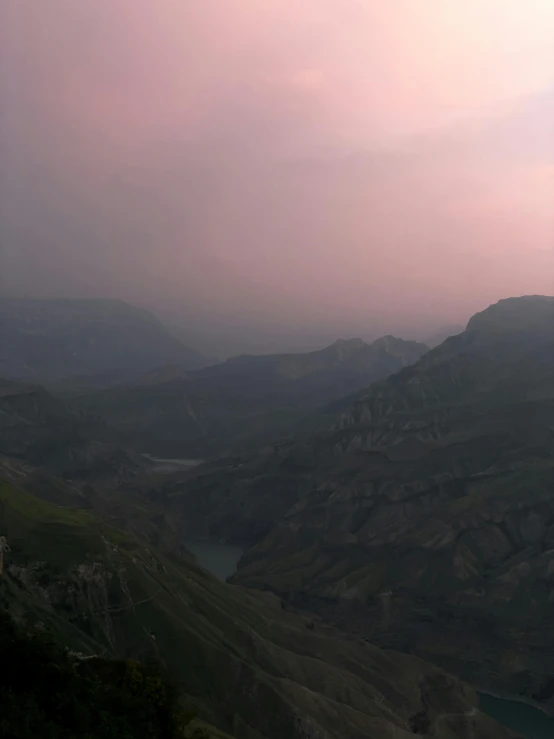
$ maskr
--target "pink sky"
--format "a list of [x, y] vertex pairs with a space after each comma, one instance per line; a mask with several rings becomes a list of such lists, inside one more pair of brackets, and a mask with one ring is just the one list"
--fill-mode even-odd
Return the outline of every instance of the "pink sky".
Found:
[[6, 149], [0, 208], [5, 290], [118, 296], [188, 316], [192, 331], [212, 332], [214, 348], [220, 334], [233, 328], [237, 350], [254, 347], [246, 329], [266, 337], [267, 348], [281, 348], [296, 322], [295, 337], [361, 335], [390, 330], [419, 331], [445, 323], [465, 322], [471, 314], [504, 296], [554, 292], [554, 2], [545, 0], [173, 0], [4, 0], [0, 9], [2, 56], [0, 91], [7, 114], [0, 133]]

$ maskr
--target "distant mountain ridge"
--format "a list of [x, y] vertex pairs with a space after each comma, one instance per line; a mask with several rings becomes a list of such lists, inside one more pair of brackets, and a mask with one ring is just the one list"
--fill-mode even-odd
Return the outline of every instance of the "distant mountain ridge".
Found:
[[130, 445], [157, 456], [204, 457], [247, 449], [271, 442], [277, 437], [291, 433], [297, 422], [313, 411], [374, 382], [417, 360], [428, 349], [425, 345], [388, 336], [368, 344], [359, 339], [340, 340], [321, 350], [302, 354], [242, 355], [198, 371], [186, 372], [175, 366], [162, 368], [150, 373], [134, 384], [81, 395], [76, 401], [82, 409], [99, 413], [125, 437]]
[[81, 377], [94, 378], [106, 384], [131, 379], [162, 365], [176, 363], [190, 370], [206, 366], [210, 362], [184, 345], [168, 331], [152, 313], [118, 300], [95, 299], [9, 299], [0, 299], [0, 377], [44, 383]]

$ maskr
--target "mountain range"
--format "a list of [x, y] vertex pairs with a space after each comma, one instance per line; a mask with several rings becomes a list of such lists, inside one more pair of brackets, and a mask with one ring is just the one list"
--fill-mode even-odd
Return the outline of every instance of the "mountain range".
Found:
[[275, 592], [297, 606], [310, 609], [343, 628], [384, 646], [408, 650], [441, 665], [483, 689], [539, 703], [554, 711], [552, 656], [554, 651], [553, 610], [550, 584], [554, 569], [554, 298], [530, 297], [502, 301], [474, 317], [463, 334], [454, 336], [410, 366], [360, 392], [310, 439], [263, 454], [204, 465], [168, 483], [169, 494], [186, 530], [253, 546], [242, 558], [234, 582]]
[[316, 411], [320, 412], [330, 403], [396, 371], [418, 359], [428, 349], [425, 345], [388, 336], [369, 344], [357, 339], [341, 340], [319, 351], [297, 354], [240, 356], [198, 371], [189, 372], [178, 366], [166, 366], [149, 373], [135, 383], [82, 393], [70, 400], [85, 412], [99, 413], [118, 432], [128, 445], [147, 453], [168, 457], [202, 458], [244, 451], [296, 433], [300, 424]]
[[152, 313], [119, 300], [85, 299], [4, 299], [0, 300], [0, 377], [41, 383], [62, 381], [88, 385], [106, 385], [135, 378], [163, 364], [175, 363], [194, 370], [211, 362], [187, 347], [168, 331]]
[[[159, 662], [179, 686], [184, 706], [197, 714], [197, 727], [215, 739], [402, 739], [417, 735], [447, 739], [511, 739], [515, 736], [481, 713], [475, 689], [534, 704], [554, 714], [554, 603], [551, 594], [554, 564], [554, 298], [532, 296], [501, 301], [473, 317], [466, 329], [428, 352], [425, 346], [387, 336], [371, 344], [349, 339], [308, 354], [239, 357], [194, 371], [181, 362], [149, 359], [145, 370], [118, 368], [120, 381], [95, 390], [93, 377], [99, 365], [87, 364], [86, 380], [46, 367], [52, 334], [41, 332], [41, 365], [47, 388], [25, 378], [0, 380], [0, 604], [24, 630], [46, 630], [81, 660], [90, 656]], [[192, 539], [239, 544], [246, 551], [229, 583], [222, 583], [198, 566], [184, 544]], [[204, 464], [166, 468], [146, 454], [211, 457]]]

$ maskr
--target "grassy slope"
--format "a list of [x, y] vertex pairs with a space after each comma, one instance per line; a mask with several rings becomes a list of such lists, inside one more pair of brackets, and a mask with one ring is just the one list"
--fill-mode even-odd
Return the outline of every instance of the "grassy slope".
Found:
[[475, 695], [448, 676], [414, 658], [380, 650], [346, 638], [317, 622], [313, 630], [305, 617], [283, 610], [273, 596], [219, 583], [201, 569], [160, 554], [84, 512], [58, 508], [3, 483], [0, 487], [0, 526], [11, 550], [5, 553], [0, 597], [19, 620], [43, 623], [72, 648], [84, 652], [161, 659], [177, 677], [203, 718], [241, 739], [317, 736], [327, 739], [409, 738], [409, 718], [423, 711], [432, 725], [440, 721], [441, 737], [451, 739], [461, 736], [503, 739], [510, 735], [474, 711]]

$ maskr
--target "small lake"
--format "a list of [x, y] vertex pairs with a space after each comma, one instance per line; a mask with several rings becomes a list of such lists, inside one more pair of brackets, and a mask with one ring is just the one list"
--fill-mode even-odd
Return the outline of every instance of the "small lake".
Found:
[[226, 581], [226, 579], [236, 572], [238, 562], [244, 552], [244, 548], [221, 543], [205, 541], [187, 541], [184, 546], [194, 554], [198, 564], [210, 572], [216, 577], [222, 581]]
[[480, 709], [485, 713], [515, 732], [520, 734], [527, 739], [554, 739], [554, 720], [538, 709], [527, 704], [499, 698], [485, 694], [479, 694], [480, 702]]

